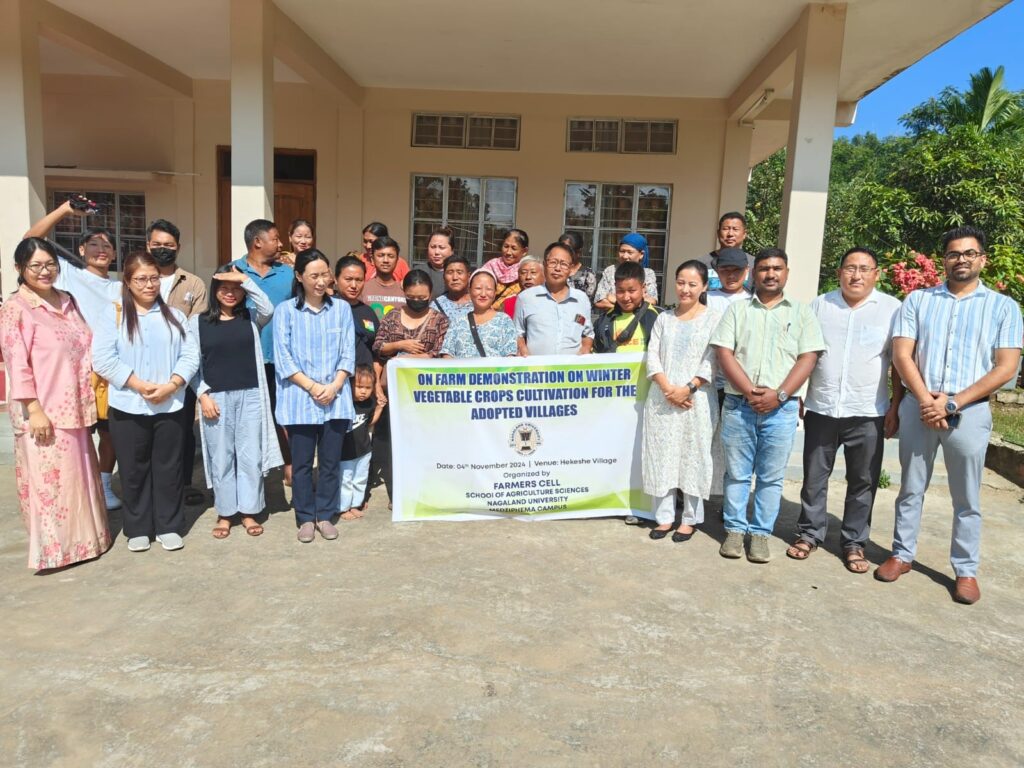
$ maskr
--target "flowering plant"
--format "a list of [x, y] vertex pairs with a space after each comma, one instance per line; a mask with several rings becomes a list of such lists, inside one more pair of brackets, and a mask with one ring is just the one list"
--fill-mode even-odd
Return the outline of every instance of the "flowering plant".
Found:
[[918, 252], [911, 251], [911, 259], [909, 263], [916, 266], [908, 266], [908, 260], [893, 263], [888, 270], [888, 278], [893, 289], [899, 294], [901, 298], [920, 288], [931, 287], [940, 284], [943, 280], [934, 261], [926, 255]]

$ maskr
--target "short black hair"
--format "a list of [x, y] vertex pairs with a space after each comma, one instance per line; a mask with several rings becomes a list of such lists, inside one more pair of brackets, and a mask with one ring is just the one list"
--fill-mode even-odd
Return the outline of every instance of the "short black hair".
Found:
[[867, 247], [855, 246], [846, 251], [840, 259], [839, 266], [841, 268], [848, 257], [856, 253], [862, 253], [870, 257], [877, 268], [879, 260], [875, 251]]
[[505, 231], [502, 236], [502, 242], [510, 237], [514, 237], [520, 246], [525, 249], [529, 247], [529, 235], [522, 229], [513, 227]]
[[763, 249], [756, 254], [754, 258], [754, 268], [762, 261], [773, 258], [781, 258], [788, 267], [788, 257], [786, 253], [783, 249], [776, 247], [769, 247]]
[[385, 234], [376, 238], [371, 247], [371, 252], [375, 253], [386, 248], [395, 248], [396, 254], [400, 254], [400, 247], [397, 241]]
[[80, 241], [80, 245], [84, 246], [91, 239], [96, 236], [100, 236], [105, 237], [112, 247], [116, 252], [116, 245], [114, 236], [107, 228], [100, 226], [94, 226], [88, 228], [81, 237]]
[[342, 257], [337, 261], [334, 272], [337, 279], [345, 268], [352, 267], [359, 267], [365, 275], [366, 271], [366, 264], [362, 259], [356, 256], [347, 255]]
[[720, 228], [727, 220], [739, 220], [746, 229], [747, 225], [747, 220], [744, 214], [736, 211], [732, 211], [725, 213], [720, 217], [718, 227]]
[[614, 282], [617, 283], [624, 280], [637, 279], [643, 286], [645, 279], [645, 272], [644, 267], [638, 262], [626, 261], [617, 265], [614, 271]]
[[365, 363], [361, 363], [356, 365], [355, 365], [352, 378], [352, 382], [354, 383], [356, 378], [360, 376], [369, 376], [374, 383], [376, 382], [376, 375], [373, 366]]
[[570, 247], [560, 242], [555, 242], [548, 245], [543, 252], [543, 262], [546, 266], [547, 257], [553, 250], [560, 249], [568, 253], [571, 261], [575, 261], [575, 257], [574, 253]]
[[454, 264], [461, 264], [465, 266], [468, 272], [471, 268], [468, 258], [462, 255], [454, 254], [446, 258], [443, 263], [442, 271], [446, 271], [448, 267]]
[[178, 227], [168, 220], [162, 219], [155, 219], [148, 226], [146, 232], [147, 241], [150, 239], [154, 231], [160, 231], [172, 236], [176, 244], [180, 244], [180, 231]]
[[977, 240], [982, 252], [987, 251], [987, 237], [982, 229], [969, 225], [964, 225], [947, 231], [942, 238], [942, 251], [945, 253], [950, 243], [955, 240], [967, 238], [973, 238]]
[[251, 249], [257, 237], [265, 234], [272, 229], [278, 229], [275, 223], [266, 219], [258, 219], [252, 221], [246, 225], [243, 235], [245, 246], [247, 250]]

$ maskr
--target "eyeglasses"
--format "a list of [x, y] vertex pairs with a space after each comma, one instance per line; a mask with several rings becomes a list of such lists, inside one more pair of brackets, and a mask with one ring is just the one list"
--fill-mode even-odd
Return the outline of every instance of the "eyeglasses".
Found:
[[546, 262], [546, 266], [550, 268], [569, 269], [571, 266], [571, 262], [560, 261], [556, 261], [552, 260]]
[[160, 276], [151, 276], [149, 277], [133, 277], [130, 282], [137, 287], [144, 287], [148, 285], [155, 285], [160, 283]]
[[56, 262], [50, 261], [51, 262], [39, 263], [33, 263], [26, 265], [25, 270], [35, 275], [38, 275], [44, 272], [51, 273], [59, 273], [59, 267]]
[[979, 258], [986, 255], [984, 252], [980, 252], [972, 249], [967, 251], [960, 252], [956, 251], [949, 251], [944, 254], [944, 259], [955, 262], [960, 260], [961, 258], [968, 262], [973, 262]]
[[856, 274], [867, 275], [877, 271], [877, 267], [864, 265], [848, 265], [842, 267], [841, 271], [848, 276], [852, 276]]

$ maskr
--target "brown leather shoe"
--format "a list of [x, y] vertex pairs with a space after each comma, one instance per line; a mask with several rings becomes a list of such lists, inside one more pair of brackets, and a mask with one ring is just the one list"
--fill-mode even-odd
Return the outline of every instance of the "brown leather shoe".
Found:
[[956, 602], [969, 605], [977, 602], [980, 598], [980, 590], [976, 577], [957, 577], [953, 597]]
[[907, 573], [911, 570], [912, 564], [904, 561], [897, 557], [892, 556], [874, 571], [874, 577], [878, 580], [885, 582], [895, 582], [902, 575]]

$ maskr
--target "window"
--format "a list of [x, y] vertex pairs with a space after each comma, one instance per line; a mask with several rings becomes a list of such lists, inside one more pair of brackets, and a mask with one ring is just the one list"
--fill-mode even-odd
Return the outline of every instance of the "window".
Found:
[[82, 234], [91, 227], [103, 227], [114, 233], [117, 252], [114, 270], [119, 272], [128, 255], [139, 250], [145, 250], [147, 221], [145, 207], [145, 195], [141, 193], [116, 193], [80, 189], [76, 190], [51, 190], [48, 194], [50, 211], [74, 194], [84, 194], [99, 205], [98, 213], [85, 217], [69, 216], [57, 224], [53, 232], [53, 240], [77, 255]]
[[667, 246], [669, 216], [671, 205], [671, 187], [667, 185], [570, 182], [566, 184], [564, 229], [578, 232], [584, 239], [584, 263], [588, 263], [599, 274], [606, 267], [617, 262], [617, 249], [622, 236], [633, 231], [643, 234], [649, 243], [650, 266], [658, 275], [659, 287], [663, 286]]
[[491, 178], [433, 175], [415, 175], [412, 181], [411, 252], [408, 256], [409, 261], [423, 258], [431, 232], [443, 225], [451, 227], [455, 233], [454, 251], [478, 265], [500, 253], [502, 233], [515, 224], [517, 180], [509, 178]]
[[444, 114], [414, 113], [413, 118], [412, 145], [424, 147], [445, 147], [487, 149], [519, 150], [519, 116], [460, 114]]
[[674, 154], [676, 150], [677, 121], [664, 120], [658, 121], [642, 120], [579, 118], [568, 120], [568, 151], [573, 152], [648, 153]]

